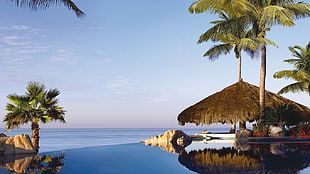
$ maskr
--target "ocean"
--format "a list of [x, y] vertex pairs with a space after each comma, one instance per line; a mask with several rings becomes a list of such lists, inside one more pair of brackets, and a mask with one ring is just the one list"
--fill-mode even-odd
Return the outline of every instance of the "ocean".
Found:
[[[174, 128], [160, 128], [130, 129], [122, 129], [90, 128], [76, 129], [78, 128], [70, 129], [46, 129], [42, 128], [40, 131], [40, 153], [44, 152], [57, 151], [61, 150], [100, 146], [109, 145], [125, 144], [134, 143], [138, 143], [141, 141], [159, 134], [162, 134], [168, 130]], [[0, 131], [4, 133], [8, 136], [14, 136], [18, 134], [27, 134], [31, 136], [31, 129], [14, 129], [8, 132], [3, 129]], [[196, 133], [201, 133], [203, 129], [180, 129], [188, 135], [192, 135]], [[228, 131], [227, 129], [213, 129], [208, 131], [219, 132]]]

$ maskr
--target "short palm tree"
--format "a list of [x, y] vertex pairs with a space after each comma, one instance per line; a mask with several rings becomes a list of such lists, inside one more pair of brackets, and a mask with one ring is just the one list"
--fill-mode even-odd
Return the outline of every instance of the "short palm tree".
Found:
[[274, 78], [281, 78], [292, 79], [296, 81], [297, 82], [288, 85], [282, 88], [277, 94], [281, 94], [291, 92], [295, 93], [296, 92], [307, 92], [310, 96], [310, 42], [306, 45], [305, 49], [300, 46], [289, 47], [289, 49], [292, 53], [295, 58], [293, 59], [288, 59], [283, 61], [289, 63], [294, 64], [295, 69], [291, 70], [287, 70], [279, 71], [274, 74]]
[[74, 1], [68, 0], [10, 0], [10, 1], [15, 3], [18, 6], [23, 7], [27, 7], [31, 9], [32, 10], [36, 10], [42, 8], [40, 9], [45, 9], [52, 5], [56, 5], [61, 3], [65, 6], [70, 10], [73, 10], [78, 17], [82, 17], [85, 15], [83, 11], [78, 8], [73, 2]]
[[8, 112], [5, 116], [4, 121], [2, 121], [6, 123], [6, 130], [17, 128], [24, 124], [31, 123], [32, 135], [32, 143], [37, 152], [39, 148], [39, 123], [47, 123], [51, 121], [59, 121], [65, 124], [64, 114], [65, 116], [65, 111], [62, 107], [58, 105], [58, 99], [55, 98], [60, 94], [59, 89], [54, 89], [46, 90], [45, 85], [37, 82], [30, 82], [27, 87], [26, 94], [24, 95], [11, 94], [6, 97], [11, 101], [7, 104], [6, 109]]
[[286, 126], [289, 128], [291, 126], [295, 126], [302, 122], [302, 117], [298, 111], [297, 110], [296, 106], [294, 105], [279, 104], [273, 107], [266, 107], [264, 111], [265, 113], [265, 118], [264, 123], [268, 125], [285, 126]]

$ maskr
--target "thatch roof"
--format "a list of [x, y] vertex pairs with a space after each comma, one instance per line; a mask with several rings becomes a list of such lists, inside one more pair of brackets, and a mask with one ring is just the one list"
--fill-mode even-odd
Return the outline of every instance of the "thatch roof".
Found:
[[[246, 82], [241, 81], [227, 87], [221, 91], [214, 94], [193, 105], [181, 112], [178, 116], [178, 120], [180, 125], [184, 125], [186, 123], [206, 124], [207, 125], [214, 123], [227, 123], [251, 121], [258, 120], [260, 114], [259, 97], [259, 88]], [[266, 91], [266, 97], [265, 95], [266, 102], [266, 106], [272, 107], [280, 103], [285, 104], [291, 104], [295, 105], [305, 120], [310, 120], [310, 109], [307, 107], [285, 98], [272, 92]]]

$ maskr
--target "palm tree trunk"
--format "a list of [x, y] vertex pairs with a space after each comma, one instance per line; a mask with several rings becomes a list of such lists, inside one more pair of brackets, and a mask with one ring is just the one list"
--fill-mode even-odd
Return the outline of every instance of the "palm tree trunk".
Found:
[[266, 45], [263, 43], [261, 47], [261, 58], [260, 75], [260, 86], [259, 95], [260, 113], [260, 123], [264, 121], [264, 117], [265, 99], [265, 88], [266, 70]]
[[239, 52], [238, 61], [238, 82], [242, 81], [241, 72], [241, 57]]
[[39, 137], [40, 139], [39, 134], [39, 128], [40, 130], [38, 122], [32, 122], [31, 128], [32, 130], [32, 143], [37, 153], [39, 150]]
[[236, 129], [236, 122], [232, 123], [231, 130], [230, 128], [230, 133], [235, 133]]
[[240, 121], [239, 126], [240, 131], [242, 129], [246, 129], [246, 122], [241, 122]]

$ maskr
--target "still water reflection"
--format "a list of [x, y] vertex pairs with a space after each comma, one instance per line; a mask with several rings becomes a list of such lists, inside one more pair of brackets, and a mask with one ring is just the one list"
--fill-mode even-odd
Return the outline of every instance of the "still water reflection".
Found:
[[291, 174], [298, 173], [310, 166], [310, 144], [303, 143], [293, 144], [262, 144], [248, 145], [241, 148], [234, 147], [232, 143], [222, 144], [224, 143], [201, 143], [195, 142], [186, 147], [180, 144], [156, 144], [168, 152], [164, 152], [156, 147], [148, 147], [141, 144], [133, 144], [113, 146], [104, 146], [100, 147], [71, 150], [66, 151], [66, 155], [61, 152], [57, 152], [37, 155], [11, 156], [0, 156], [0, 173], [31, 173], [35, 174], [72, 173], [144, 173], [166, 173], [170, 174], [175, 173], [206, 173], [210, 174], [227, 173], [240, 173], [244, 174], [249, 173], [267, 174], [276, 173], [287, 173]]
[[11, 155], [1, 155], [0, 160], [0, 168], [2, 168], [0, 171], [2, 173], [17, 173], [46, 174], [54, 174], [62, 170], [62, 168], [64, 165], [63, 159], [65, 157], [63, 152], [58, 155], [54, 156], [48, 155], [44, 155], [40, 156], [36, 154]]
[[199, 173], [291, 173], [289, 174], [295, 173], [309, 166], [310, 158], [310, 144], [260, 144], [258, 145], [249, 145], [249, 148], [247, 150], [243, 150], [237, 149], [233, 147], [224, 147], [220, 149], [211, 149], [207, 148], [202, 150], [193, 150], [188, 152], [185, 150], [180, 153], [178, 159], [180, 163], [190, 170]]
[[[211, 147], [205, 144], [207, 148], [203, 148], [203, 143], [198, 147], [196, 142], [197, 149], [193, 148], [183, 148], [181, 151], [179, 146], [177, 146], [177, 151], [170, 150], [173, 145], [166, 144], [170, 147], [168, 152], [178, 152], [178, 162], [191, 171], [204, 174], [233, 173], [257, 173], [261, 174], [282, 173], [292, 174], [297, 173], [310, 166], [310, 143], [294, 143], [285, 144], [281, 143], [271, 144], [253, 144], [240, 147], [236, 147], [232, 144], [229, 146], [222, 147], [220, 143], [218, 147], [215, 146]], [[168, 148], [163, 148], [164, 145], [161, 144], [162, 149], [165, 150]]]

